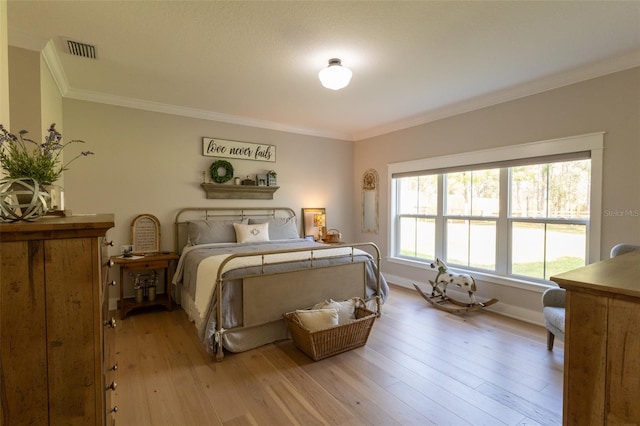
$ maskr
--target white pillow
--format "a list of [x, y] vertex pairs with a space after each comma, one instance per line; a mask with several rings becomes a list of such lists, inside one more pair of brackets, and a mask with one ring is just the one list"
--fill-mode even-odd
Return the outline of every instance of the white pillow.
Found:
[[319, 303], [314, 306], [313, 305], [313, 309], [336, 309], [338, 313], [338, 320], [340, 325], [347, 323], [355, 319], [355, 315], [356, 299], [351, 299], [343, 301], [335, 301], [331, 299]]
[[313, 309], [311, 310], [296, 310], [296, 314], [302, 325], [302, 326], [310, 331], [315, 331], [330, 328], [338, 325], [338, 311], [335, 309]]
[[233, 224], [235, 229], [236, 235], [236, 239], [238, 243], [254, 242], [258, 242], [269, 241], [268, 222], [258, 224], [241, 224], [235, 223]]

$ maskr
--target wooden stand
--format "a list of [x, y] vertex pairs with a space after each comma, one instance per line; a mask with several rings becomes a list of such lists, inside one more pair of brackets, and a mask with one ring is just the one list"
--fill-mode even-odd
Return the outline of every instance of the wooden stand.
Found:
[[430, 304], [439, 309], [450, 313], [459, 314], [473, 312], [494, 304], [499, 300], [494, 298], [484, 302], [480, 302], [472, 304], [463, 302], [450, 297], [443, 294], [441, 289], [435, 285], [434, 281], [429, 281], [433, 288], [436, 294], [432, 296], [424, 292], [414, 282], [414, 286], [424, 299], [428, 301]]
[[[168, 310], [172, 310], [170, 275], [171, 263], [179, 258], [175, 253], [163, 253], [165, 254], [147, 255], [142, 257], [126, 258], [119, 256], [114, 256], [111, 258], [115, 264], [119, 265], [120, 269], [120, 297], [119, 306], [121, 319], [125, 319], [126, 315], [132, 310], [137, 308], [160, 305], [165, 306]], [[164, 281], [165, 289], [164, 294], [157, 294], [153, 301], [146, 300], [139, 303], [132, 298], [124, 298], [124, 292], [125, 272], [134, 271], [155, 270], [153, 269], [163, 270]]]

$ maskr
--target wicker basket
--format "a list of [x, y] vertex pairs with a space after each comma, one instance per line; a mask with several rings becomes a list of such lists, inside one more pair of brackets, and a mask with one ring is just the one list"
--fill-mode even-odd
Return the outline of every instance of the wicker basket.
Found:
[[342, 235], [341, 234], [339, 230], [335, 229], [331, 229], [326, 233], [325, 238], [325, 242], [330, 243], [339, 243], [341, 240]]
[[296, 346], [315, 361], [317, 361], [365, 345], [377, 314], [363, 307], [355, 307], [355, 313], [356, 319], [348, 323], [330, 328], [316, 331], [310, 331], [302, 326], [299, 320], [294, 312], [286, 313], [283, 316]]

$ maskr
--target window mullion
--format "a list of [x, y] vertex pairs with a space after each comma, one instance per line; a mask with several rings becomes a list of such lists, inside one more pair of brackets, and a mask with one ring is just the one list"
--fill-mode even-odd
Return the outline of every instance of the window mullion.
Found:
[[437, 205], [437, 209], [435, 221], [435, 239], [436, 243], [435, 252], [436, 257], [441, 258], [445, 258], [444, 247], [444, 242], [446, 237], [445, 233], [444, 218], [445, 192], [444, 181], [444, 177], [441, 173], [438, 177], [438, 181], [437, 185], [438, 189]]
[[496, 272], [507, 276], [509, 268], [508, 266], [511, 262], [510, 249], [510, 243], [509, 220], [508, 221], [510, 192], [509, 183], [509, 173], [508, 168], [501, 168], [499, 182], [499, 215], [497, 220], [496, 251]]

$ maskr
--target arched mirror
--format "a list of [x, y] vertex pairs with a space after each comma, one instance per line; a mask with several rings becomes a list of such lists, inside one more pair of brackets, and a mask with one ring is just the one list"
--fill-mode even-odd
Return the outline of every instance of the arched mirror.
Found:
[[370, 169], [363, 174], [362, 181], [362, 224], [361, 229], [363, 233], [378, 233], [379, 220], [378, 217], [378, 203], [379, 181], [379, 176], [376, 170]]

